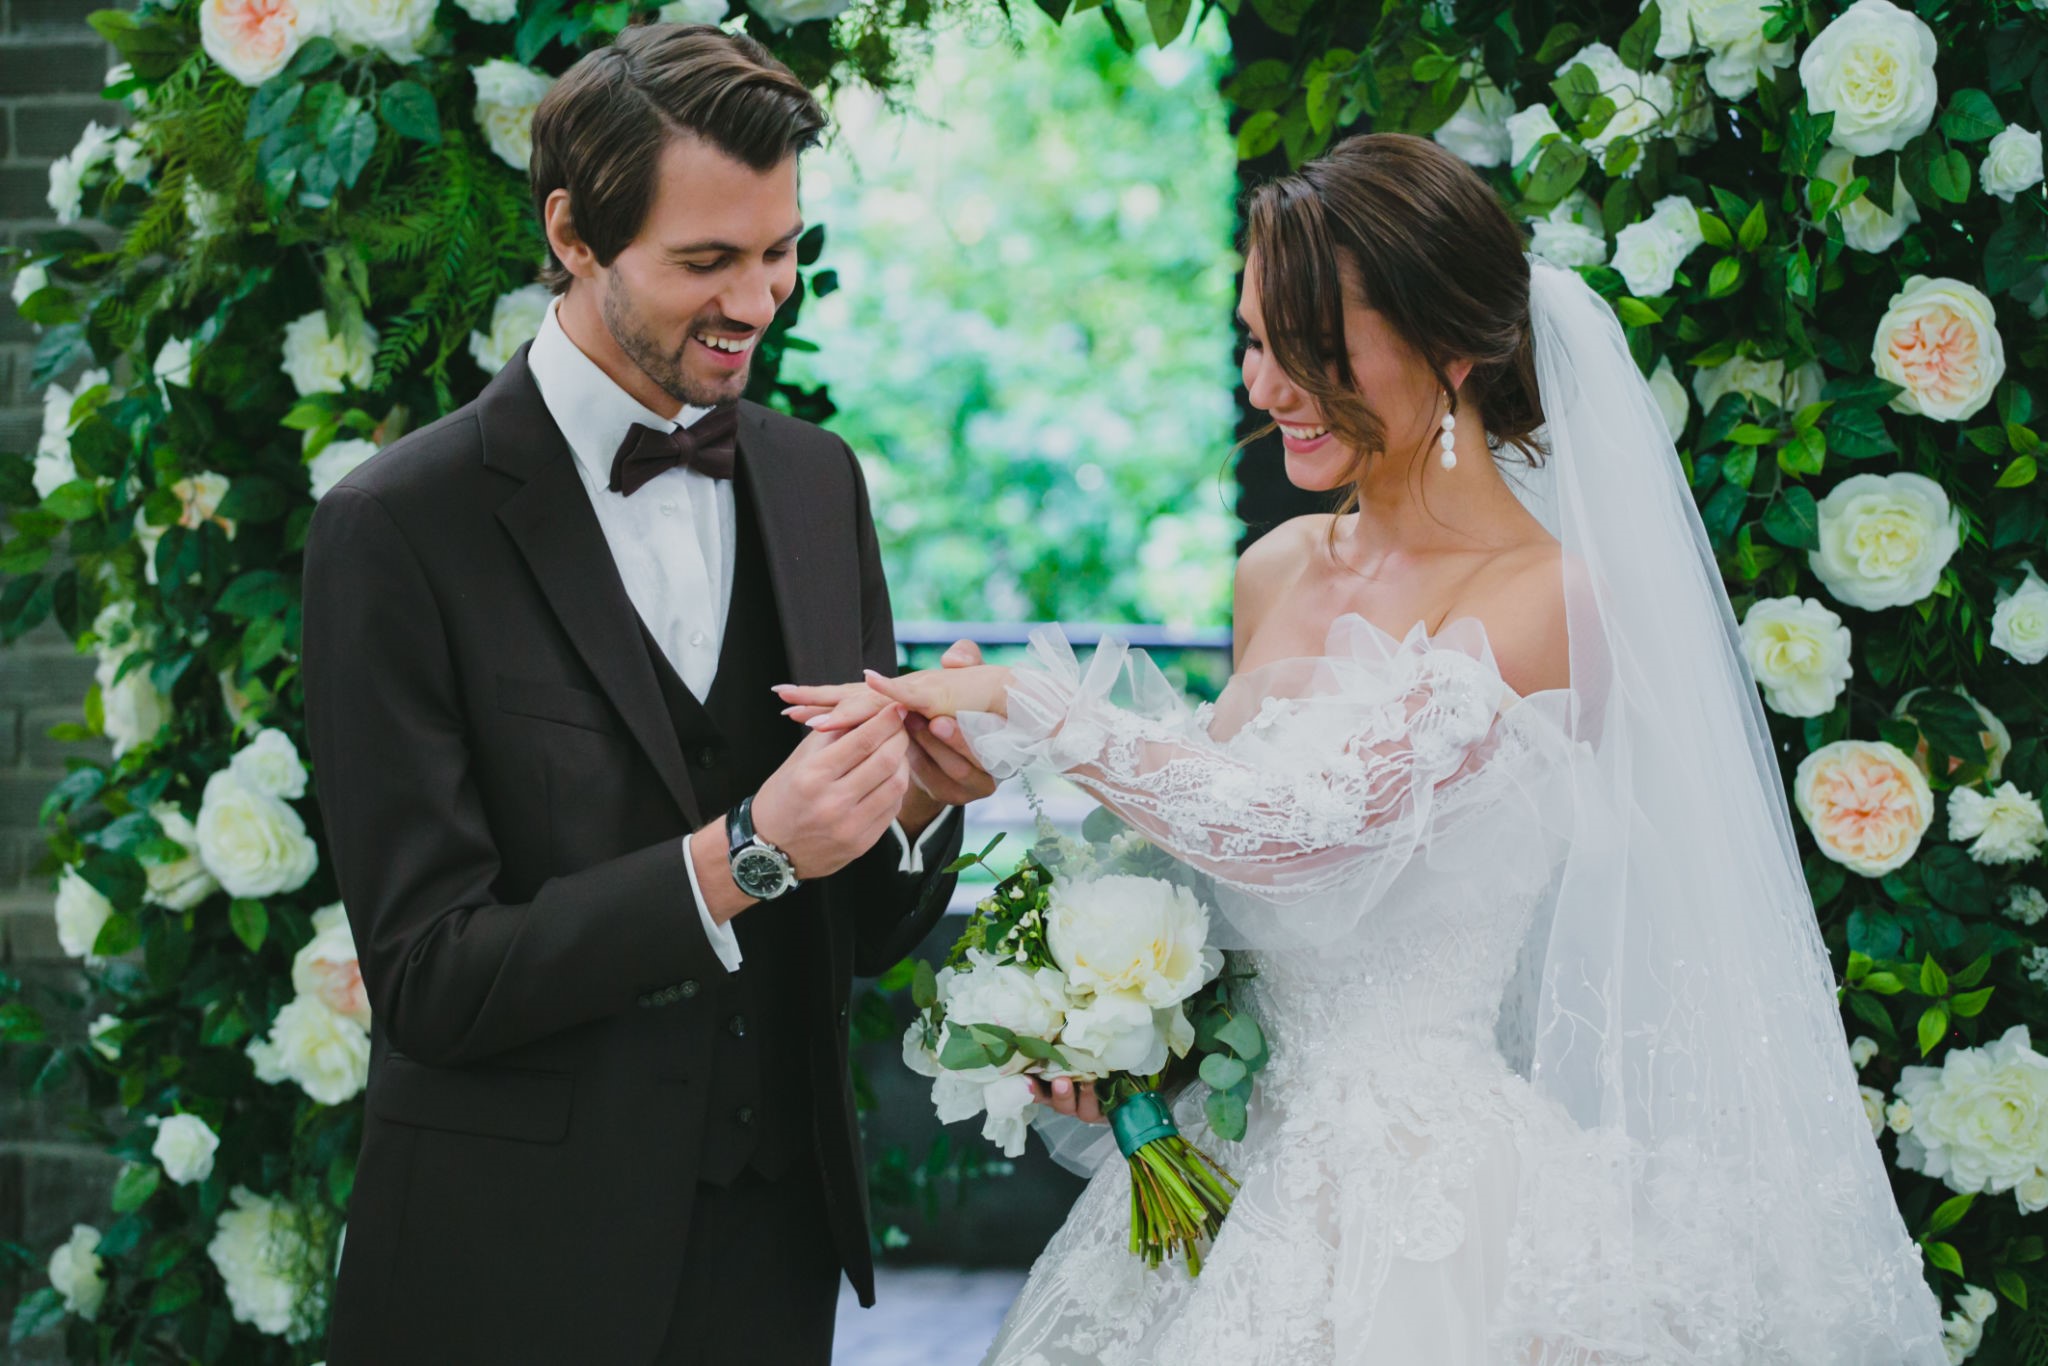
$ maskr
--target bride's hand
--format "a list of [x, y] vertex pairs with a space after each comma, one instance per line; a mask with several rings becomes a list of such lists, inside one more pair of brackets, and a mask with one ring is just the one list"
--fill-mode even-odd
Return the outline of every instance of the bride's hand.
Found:
[[1034, 1102], [1049, 1106], [1059, 1113], [1081, 1119], [1085, 1122], [1097, 1124], [1106, 1123], [1093, 1080], [1077, 1084], [1066, 1078], [1056, 1078], [1049, 1083], [1037, 1077], [1026, 1077], [1032, 1087]]
[[998, 666], [976, 665], [920, 671], [892, 679], [870, 670], [861, 684], [777, 687], [776, 692], [787, 705], [784, 714], [814, 729], [838, 731], [853, 728], [893, 702], [927, 718], [950, 717], [965, 711], [984, 711], [1005, 714], [1011, 671]]

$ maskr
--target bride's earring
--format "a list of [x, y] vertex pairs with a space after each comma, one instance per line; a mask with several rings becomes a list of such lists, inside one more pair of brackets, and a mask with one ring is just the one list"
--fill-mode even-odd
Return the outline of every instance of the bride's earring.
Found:
[[1456, 420], [1454, 413], [1447, 410], [1441, 420], [1440, 444], [1441, 450], [1440, 458], [1442, 466], [1447, 470], [1454, 468], [1457, 462], [1457, 458], [1454, 448], [1454, 439]]

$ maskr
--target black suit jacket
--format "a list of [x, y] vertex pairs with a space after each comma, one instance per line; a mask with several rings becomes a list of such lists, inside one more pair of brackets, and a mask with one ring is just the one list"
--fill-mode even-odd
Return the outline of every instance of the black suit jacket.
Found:
[[[542, 400], [521, 349], [474, 402], [398, 441], [342, 481], [319, 502], [305, 551], [303, 679], [319, 800], [373, 1011], [366, 1119], [329, 1337], [331, 1366], [647, 1361], [660, 1343], [684, 1252], [715, 1021], [695, 984], [722, 972], [690, 896], [681, 838], [722, 813], [700, 808], [635, 615], [565, 441]], [[739, 441], [756, 477], [761, 528], [793, 682], [843, 681], [896, 667], [893, 625], [863, 478], [845, 443], [811, 425], [743, 403]], [[864, 1304], [873, 1300], [864, 1173], [846, 1064], [851, 977], [880, 972], [916, 944], [944, 908], [950, 877], [898, 874], [895, 840], [819, 883], [830, 980], [789, 984], [792, 992], [830, 993], [831, 1041], [817, 1040], [812, 1088], [820, 1163], [839, 1255]], [[928, 868], [941, 868], [958, 852], [958, 817], [928, 851]]]

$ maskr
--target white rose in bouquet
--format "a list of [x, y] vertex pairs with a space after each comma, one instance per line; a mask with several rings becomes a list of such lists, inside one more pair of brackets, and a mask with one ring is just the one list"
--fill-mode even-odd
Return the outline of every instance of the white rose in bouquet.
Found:
[[433, 19], [438, 0], [334, 0], [332, 9], [334, 38], [346, 49], [353, 51], [376, 50], [400, 65], [420, 61], [424, 47], [433, 36]]
[[101, 930], [114, 913], [114, 908], [103, 895], [80, 875], [75, 866], [66, 866], [59, 877], [54, 904], [55, 927], [60, 946], [67, 955], [95, 964], [105, 961], [91, 952]]
[[474, 116], [493, 152], [514, 169], [526, 171], [531, 155], [531, 119], [536, 106], [553, 82], [552, 78], [512, 61], [495, 58], [470, 68], [477, 93]]
[[1796, 768], [1793, 787], [1795, 803], [1824, 855], [1867, 877], [1880, 877], [1911, 860], [1934, 816], [1934, 799], [1926, 778], [1903, 751], [1884, 741], [1841, 740], [1812, 751]]
[[1869, 156], [1900, 149], [1931, 126], [1939, 97], [1934, 67], [1938, 50], [1932, 29], [1916, 15], [1883, 0], [1859, 0], [1826, 26], [1799, 59], [1799, 77], [1812, 113], [1834, 113], [1831, 142], [1858, 155]]
[[1027, 1115], [1034, 1098], [1029, 1080], [1020, 1073], [1003, 1074], [983, 1083], [961, 1073], [946, 1072], [935, 1081], [932, 1095], [936, 1116], [941, 1124], [951, 1124], [983, 1115], [982, 1137], [999, 1146], [1006, 1157], [1015, 1158], [1023, 1153], [1029, 1126]]
[[2043, 181], [2043, 149], [2041, 133], [2014, 125], [2009, 125], [1990, 140], [1980, 170], [1981, 181], [1985, 191], [2011, 203], [2018, 195]]
[[350, 926], [342, 903], [334, 903], [313, 913], [314, 937], [299, 949], [293, 960], [292, 979], [296, 993], [317, 999], [338, 1014], [367, 1030], [372, 1018]]
[[2029, 562], [2023, 564], [2025, 578], [2017, 589], [2000, 591], [1996, 599], [1990, 643], [2023, 664], [2036, 664], [2048, 657], [2048, 586]]
[[214, 773], [205, 786], [197, 826], [200, 854], [208, 870], [232, 897], [263, 897], [296, 890], [308, 881], [317, 867], [317, 850], [297, 812], [283, 801], [251, 787], [230, 769]]
[[380, 448], [374, 441], [350, 438], [328, 442], [307, 464], [310, 496], [317, 501], [322, 498], [350, 473], [377, 453]]
[[280, 799], [295, 800], [304, 796], [307, 785], [306, 766], [289, 736], [277, 728], [264, 728], [230, 760], [230, 770], [255, 791]]
[[1875, 332], [1872, 355], [1875, 374], [1904, 388], [1890, 400], [1892, 409], [1943, 421], [1964, 421], [1989, 403], [2005, 369], [2004, 349], [1990, 298], [1961, 280], [1915, 276], [1892, 299]]
[[[1902, 178], [1894, 176], [1891, 211], [1879, 208], [1866, 194], [1840, 206], [1838, 211], [1846, 244], [1858, 250], [1874, 253], [1883, 252], [1896, 243], [1908, 227], [1918, 222], [1920, 217], [1917, 203], [1906, 189]], [[1855, 179], [1853, 154], [1839, 147], [1831, 147], [1822, 155], [1818, 176], [1841, 189]]]
[[1092, 993], [1133, 992], [1154, 1010], [1174, 1006], [1214, 979], [1222, 969], [1222, 954], [1207, 945], [1208, 911], [1187, 888], [1153, 878], [1113, 875], [1052, 887], [1046, 918], [1047, 943], [1077, 998]]
[[1758, 600], [1744, 616], [1740, 629], [1745, 656], [1764, 691], [1767, 704], [1783, 715], [1798, 717], [1822, 716], [1831, 710], [1853, 673], [1850, 633], [1836, 613], [1812, 598], [1783, 597]]
[[314, 1260], [300, 1223], [283, 1201], [260, 1196], [238, 1184], [229, 1191], [232, 1208], [221, 1213], [206, 1252], [225, 1283], [234, 1319], [297, 1344], [309, 1338], [312, 1326], [295, 1313], [304, 1270]]
[[1661, 356], [1650, 377], [1648, 383], [1666, 428], [1674, 444], [1681, 439], [1690, 410], [1690, 400], [1683, 385], [1677, 378], [1668, 356]]
[[531, 284], [501, 295], [494, 305], [488, 332], [472, 331], [469, 341], [470, 355], [486, 374], [496, 374], [521, 346], [536, 336], [545, 318], [552, 296], [546, 285]]
[[149, 812], [168, 839], [185, 847], [185, 857], [169, 862], [144, 864], [147, 883], [145, 901], [173, 910], [186, 910], [198, 904], [218, 889], [218, 884], [198, 855], [198, 834], [193, 822], [173, 803], [158, 803]]
[[90, 121], [72, 151], [53, 159], [48, 168], [47, 202], [60, 225], [77, 222], [83, 212], [84, 179], [112, 156], [118, 131]]
[[297, 1084], [313, 1099], [330, 1106], [343, 1104], [361, 1092], [366, 1084], [370, 1050], [368, 1031], [315, 996], [300, 995], [278, 1011], [267, 1038], [253, 1039], [244, 1050], [261, 1081], [272, 1085], [288, 1080]]
[[165, 1173], [173, 1182], [181, 1185], [205, 1180], [212, 1173], [219, 1137], [200, 1117], [190, 1114], [177, 1114], [163, 1118], [149, 1116], [147, 1123], [158, 1129], [151, 1152], [162, 1165]]
[[46, 498], [60, 486], [81, 478], [70, 453], [70, 436], [79, 423], [72, 417], [78, 398], [111, 380], [108, 370], [96, 368], [83, 372], [73, 390], [52, 382], [45, 391], [42, 428], [35, 457], [32, 482], [39, 498]]
[[2003, 1193], [2036, 1179], [2048, 1164], [2048, 1060], [2033, 1050], [2026, 1025], [2013, 1025], [2002, 1037], [1980, 1047], [1951, 1049], [1940, 1067], [1904, 1067], [1895, 1091], [1912, 1106], [1912, 1125], [1898, 1140], [1899, 1166], [1941, 1180], [1958, 1193], [1980, 1192]]
[[324, 310], [315, 309], [285, 325], [282, 366], [300, 396], [322, 393], [342, 393], [348, 388], [366, 389], [373, 378], [377, 333], [369, 323], [357, 319], [338, 336], [330, 331]]
[[308, 39], [329, 32], [330, 16], [326, 0], [200, 0], [199, 23], [202, 45], [208, 56], [231, 77], [245, 86], [258, 86], [283, 69]]
[[66, 1311], [90, 1321], [95, 1319], [104, 1299], [106, 1288], [102, 1275], [102, 1260], [95, 1250], [102, 1236], [99, 1230], [87, 1224], [75, 1224], [70, 1238], [53, 1252], [48, 1264], [48, 1273], [52, 1285], [62, 1297]]
[[1987, 864], [2018, 863], [2037, 859], [2048, 840], [2048, 828], [2040, 801], [2008, 781], [1989, 794], [1962, 787], [1951, 790], [1949, 802], [1949, 838], [1958, 841], [1972, 841], [1969, 851], [1974, 860]]
[[1618, 232], [1611, 265], [1623, 275], [1631, 294], [1639, 298], [1653, 298], [1668, 294], [1675, 284], [1675, 276], [1692, 247], [1680, 234], [1655, 221], [1646, 220], [1629, 224]]
[[1463, 102], [1448, 120], [1430, 135], [1434, 141], [1474, 167], [1493, 167], [1509, 160], [1513, 141], [1505, 122], [1515, 113], [1513, 100], [1482, 75], [1472, 83]]
[[1832, 596], [1848, 605], [1869, 611], [1912, 605], [1933, 591], [1943, 570], [1960, 546], [1961, 520], [1940, 484], [1922, 475], [1898, 472], [1886, 475], [1864, 474], [1848, 477], [1818, 503], [1820, 548], [1809, 553], [1809, 566]]

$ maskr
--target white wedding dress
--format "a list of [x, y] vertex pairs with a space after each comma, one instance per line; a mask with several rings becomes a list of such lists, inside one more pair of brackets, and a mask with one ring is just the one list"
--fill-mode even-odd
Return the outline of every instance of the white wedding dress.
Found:
[[[963, 714], [977, 757], [999, 779], [1031, 765], [1062, 772], [1213, 883], [1212, 939], [1255, 975], [1250, 993], [1271, 1045], [1241, 1144], [1209, 1133], [1199, 1084], [1175, 1101], [1178, 1125], [1243, 1183], [1197, 1279], [1173, 1263], [1150, 1272], [1128, 1250], [1127, 1170], [1108, 1135], [1089, 1129], [1090, 1184], [1037, 1264], [986, 1360], [1002, 1366], [1946, 1366], [1939, 1306], [1897, 1208], [1859, 1093], [1771, 734], [1711, 546], [1665, 423], [1611, 307], [1575, 273], [1530, 256], [1528, 306], [1548, 458], [1534, 466], [1500, 463], [1517, 496], [1560, 545], [1570, 686], [1519, 697], [1504, 683], [1477, 618], [1393, 634], [1353, 614], [1333, 622], [1322, 655], [1279, 660], [1235, 677], [1214, 706], [1189, 707], [1144, 655], [1108, 640], [1084, 671], [1057, 630], [1040, 631], [1009, 689], [1007, 715]], [[1041, 1125], [1062, 1149], [1083, 1125]]]

